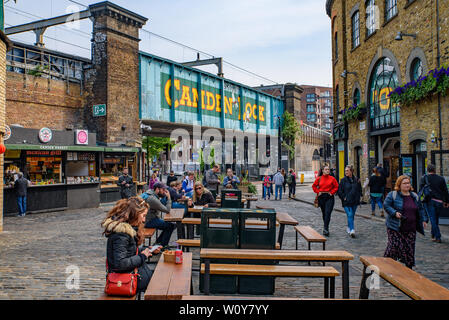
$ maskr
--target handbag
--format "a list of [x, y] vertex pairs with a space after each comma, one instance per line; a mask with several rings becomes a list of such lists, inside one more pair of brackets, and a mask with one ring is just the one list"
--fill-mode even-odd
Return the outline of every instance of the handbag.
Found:
[[[314, 207], [316, 208], [320, 207], [319, 206], [318, 194], [317, 194], [315, 199], [314, 202]], [[321, 177], [319, 179], [318, 188], [319, 190], [319, 185], [321, 178]]]
[[[104, 291], [107, 295], [114, 296], [126, 296], [128, 297], [135, 296], [137, 292], [137, 282], [139, 275], [137, 272], [137, 268], [131, 273], [121, 273], [109, 272], [108, 263], [106, 258], [106, 269], [107, 273], [106, 278], [106, 283]], [[138, 253], [138, 248], [136, 251], [136, 256]]]

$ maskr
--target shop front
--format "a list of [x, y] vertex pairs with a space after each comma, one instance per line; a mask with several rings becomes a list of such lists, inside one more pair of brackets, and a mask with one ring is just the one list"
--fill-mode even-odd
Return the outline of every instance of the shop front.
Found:
[[75, 209], [93, 207], [98, 207], [100, 198], [100, 183], [98, 161], [104, 148], [96, 146], [96, 135], [85, 130], [67, 131], [55, 131], [45, 128], [40, 130], [17, 127], [11, 127], [11, 136], [5, 143], [6, 148], [4, 166], [4, 215], [12, 215], [18, 212], [16, 197], [13, 185], [20, 171], [30, 182], [27, 194], [27, 212], [37, 212], [53, 210]]

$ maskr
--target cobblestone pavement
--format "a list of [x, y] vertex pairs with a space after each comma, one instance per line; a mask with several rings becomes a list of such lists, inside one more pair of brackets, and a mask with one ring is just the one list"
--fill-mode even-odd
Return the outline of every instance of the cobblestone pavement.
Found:
[[[106, 240], [102, 235], [100, 223], [111, 206], [107, 205], [99, 208], [27, 215], [26, 217], [4, 217], [4, 232], [0, 234], [0, 299], [97, 299], [103, 291], [105, 278], [105, 262]], [[325, 247], [329, 250], [347, 250], [356, 256], [350, 263], [350, 298], [358, 298], [362, 269], [362, 265], [359, 260], [359, 255], [369, 255], [382, 256], [386, 245], [386, 231], [383, 218], [369, 219], [363, 217], [363, 205], [360, 211], [361, 215], [356, 215], [355, 222], [357, 238], [353, 239], [346, 234], [346, 215], [338, 210], [338, 204], [332, 215], [329, 238]], [[416, 247], [416, 271], [449, 289], [449, 242], [444, 240], [440, 245], [429, 240], [430, 226], [426, 236], [418, 235]], [[277, 210], [287, 212], [303, 225], [309, 225], [319, 232], [322, 233], [322, 222], [320, 210], [305, 202], [285, 199], [281, 201], [258, 200], [257, 204], [274, 206]], [[276, 296], [311, 298], [323, 298], [323, 279], [276, 278]], [[370, 299], [409, 299], [403, 294], [381, 279], [380, 289], [371, 291]], [[295, 235], [293, 227], [287, 225], [282, 249], [295, 249]], [[66, 280], [73, 272], [71, 266], [79, 268], [79, 290], [66, 288]], [[297, 198], [304, 201], [309, 201], [314, 198], [310, 191], [310, 186], [297, 186]], [[198, 272], [193, 272], [194, 293], [198, 294]], [[336, 297], [341, 298], [341, 277], [336, 280]], [[306, 242], [300, 238], [299, 249], [306, 249]], [[449, 230], [443, 225], [442, 232], [447, 237]], [[337, 269], [341, 272], [341, 265], [328, 263]], [[198, 257], [198, 249], [193, 249], [194, 256]], [[198, 268], [199, 261], [194, 261], [194, 268]], [[150, 268], [154, 269], [156, 263], [151, 263]], [[171, 240], [176, 241], [176, 231]]]

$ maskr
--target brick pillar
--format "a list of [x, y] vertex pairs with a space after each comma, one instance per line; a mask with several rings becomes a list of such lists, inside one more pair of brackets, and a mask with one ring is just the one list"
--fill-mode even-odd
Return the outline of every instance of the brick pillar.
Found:
[[[139, 29], [146, 23], [147, 19], [109, 2], [103, 2], [96, 4], [90, 5], [89, 9], [92, 15], [93, 28], [92, 49], [92, 69], [86, 72], [86, 86], [90, 92], [85, 110], [85, 118], [90, 130], [97, 132], [97, 140], [111, 144], [123, 144], [134, 146], [140, 146], [139, 118]], [[92, 106], [99, 104], [106, 104], [106, 116], [93, 117]]]

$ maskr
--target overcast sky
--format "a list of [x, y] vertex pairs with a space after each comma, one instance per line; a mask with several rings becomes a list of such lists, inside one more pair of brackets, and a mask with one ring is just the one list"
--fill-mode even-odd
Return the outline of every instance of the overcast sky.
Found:
[[[281, 83], [291, 82], [301, 84], [332, 86], [330, 20], [325, 11], [325, 0], [168, 0], [113, 0], [112, 2], [149, 19], [143, 29], [218, 57], [223, 57], [225, 61], [269, 79], [267, 80], [251, 76], [228, 65], [224, 66], [224, 77], [253, 86], [274, 84], [270, 80]], [[5, 27], [21, 24], [43, 18], [48, 18], [84, 9], [83, 5], [88, 5], [101, 1], [77, 0], [17, 0], [16, 4], [11, 0], [5, 6]], [[90, 58], [92, 22], [88, 19], [73, 25], [54, 27], [47, 29], [45, 41], [47, 48], [85, 57]], [[169, 42], [149, 33], [141, 31], [140, 50], [181, 62], [196, 59], [196, 51]], [[12, 39], [29, 43], [35, 43], [34, 33], [30, 32], [19, 35], [10, 36]], [[202, 69], [217, 73], [216, 67], [209, 66]], [[209, 58], [205, 54], [201, 58]]]

